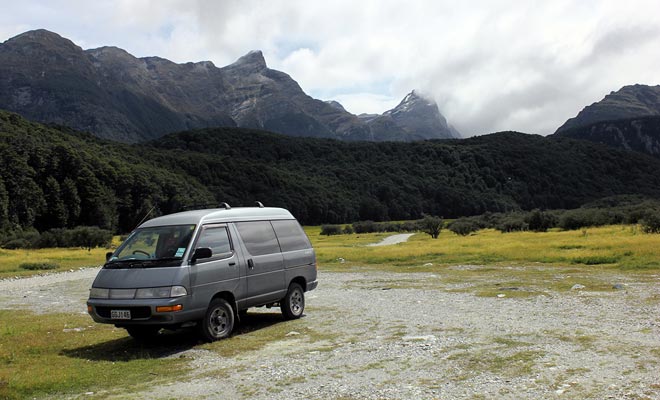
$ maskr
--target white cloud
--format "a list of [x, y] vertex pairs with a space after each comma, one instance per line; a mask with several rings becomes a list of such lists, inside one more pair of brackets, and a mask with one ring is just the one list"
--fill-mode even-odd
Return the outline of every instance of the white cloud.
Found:
[[466, 2], [422, 0], [408, 1], [363, 0], [359, 2], [340, 0], [330, 2], [293, 0], [138, 0], [106, 1], [24, 0], [11, 6], [12, 12], [0, 14], [0, 41], [28, 29], [43, 27], [57, 32], [86, 48], [114, 44], [138, 56], [157, 55], [179, 62], [209, 60], [222, 67], [253, 49], [262, 49], [269, 67], [286, 71], [312, 96], [341, 101], [351, 113], [382, 112], [396, 104], [406, 93], [415, 88], [431, 93], [450, 122], [467, 135], [511, 129], [547, 135], [584, 107], [623, 85], [637, 83], [660, 84], [660, 8], [656, 0], [609, 0], [536, 2], [477, 0]]

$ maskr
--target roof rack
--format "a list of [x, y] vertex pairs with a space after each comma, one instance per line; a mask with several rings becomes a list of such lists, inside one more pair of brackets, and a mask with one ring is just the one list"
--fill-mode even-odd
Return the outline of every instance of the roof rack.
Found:
[[[202, 209], [223, 208], [227, 210], [232, 208], [227, 202], [222, 202], [218, 204], [216, 203], [194, 204], [183, 206], [181, 210], [185, 211]], [[259, 208], [266, 208], [260, 201], [255, 201], [255, 205]]]
[[182, 210], [187, 211], [192, 210], [205, 209], [218, 208], [231, 209], [231, 207], [227, 202], [223, 202], [219, 204], [215, 203], [211, 203], [193, 204], [185, 206], [182, 207]]

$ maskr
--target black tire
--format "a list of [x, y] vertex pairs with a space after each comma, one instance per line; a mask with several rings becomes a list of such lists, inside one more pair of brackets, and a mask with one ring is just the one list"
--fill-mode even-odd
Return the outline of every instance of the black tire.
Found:
[[158, 336], [160, 331], [160, 327], [154, 326], [133, 326], [131, 327], [125, 327], [129, 335], [134, 339], [140, 342], [146, 342], [152, 340]]
[[203, 340], [210, 342], [226, 338], [231, 334], [234, 328], [235, 317], [233, 309], [227, 301], [221, 298], [218, 298], [211, 301], [204, 318], [201, 324], [199, 324], [200, 330], [200, 334]]
[[290, 283], [286, 296], [280, 303], [281, 311], [285, 319], [290, 320], [299, 318], [303, 315], [305, 303], [304, 292], [301, 286], [297, 283]]

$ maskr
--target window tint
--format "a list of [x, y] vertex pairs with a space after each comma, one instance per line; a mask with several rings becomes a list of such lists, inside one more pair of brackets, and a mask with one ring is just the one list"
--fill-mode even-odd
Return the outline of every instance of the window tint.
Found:
[[312, 247], [308, 239], [300, 225], [296, 220], [280, 220], [278, 221], [272, 221], [272, 224], [277, 236], [281, 248], [283, 252], [305, 249]]
[[256, 221], [254, 222], [242, 222], [236, 223], [237, 228], [249, 253], [253, 256], [276, 253], [280, 252], [278, 242], [270, 222], [266, 221]]
[[198, 241], [197, 240], [196, 248], [202, 248], [206, 247], [211, 249], [213, 257], [225, 253], [229, 253], [232, 251], [228, 233], [226, 227], [208, 227], [203, 230]]

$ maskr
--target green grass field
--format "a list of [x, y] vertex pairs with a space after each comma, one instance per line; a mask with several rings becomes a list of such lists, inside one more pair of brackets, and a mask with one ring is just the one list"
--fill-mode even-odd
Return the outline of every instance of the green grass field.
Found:
[[[609, 291], [617, 280], [628, 277], [633, 280], [656, 280], [660, 265], [660, 235], [644, 234], [635, 226], [610, 226], [579, 231], [553, 231], [545, 233], [520, 232], [503, 234], [493, 230], [484, 230], [463, 238], [445, 230], [437, 240], [424, 233], [415, 234], [408, 242], [382, 247], [367, 247], [390, 233], [320, 236], [320, 227], [307, 227], [307, 232], [317, 252], [320, 271], [345, 271], [432, 272], [436, 278], [423, 280], [409, 277], [399, 282], [400, 286], [467, 292], [480, 296], [524, 297], [570, 291], [574, 283], [586, 283], [588, 291]], [[196, 338], [164, 338], [165, 346], [142, 346], [129, 339], [124, 330], [93, 323], [87, 315], [75, 314], [37, 315], [21, 310], [0, 310], [0, 398], [12, 399], [91, 392], [100, 397], [115, 393], [118, 388], [137, 389], [185, 375], [188, 367], [185, 359], [163, 357], [169, 352], [199, 345]], [[99, 265], [103, 262], [106, 249], [43, 249], [39, 250], [0, 250], [0, 278], [29, 275], [42, 272], [18, 269], [19, 263], [57, 263], [60, 270]], [[203, 346], [230, 357], [237, 349], [258, 348], [269, 341], [265, 333], [248, 342], [243, 338]], [[653, 297], [648, 300], [654, 303], [659, 299]], [[234, 348], [239, 341], [244, 347]]]
[[[353, 267], [366, 267], [398, 271], [435, 271], [439, 267], [453, 265], [518, 266], [533, 266], [541, 264], [551, 266], [586, 266], [596, 268], [614, 268], [624, 270], [660, 270], [660, 235], [644, 234], [635, 226], [609, 226], [576, 231], [552, 231], [543, 233], [525, 232], [501, 233], [495, 230], [483, 230], [466, 237], [456, 235], [444, 229], [437, 240], [426, 234], [418, 233], [407, 242], [391, 246], [367, 247], [366, 244], [376, 242], [389, 235], [388, 233], [321, 236], [319, 227], [307, 228], [307, 232], [317, 252], [320, 269], [342, 270]], [[339, 258], [343, 258], [346, 262], [340, 263]], [[424, 265], [430, 263], [434, 266]]]
[[[320, 227], [307, 227], [306, 231], [316, 249], [320, 270], [345, 270], [349, 268], [360, 267], [384, 269], [391, 271], [433, 271], [442, 266], [456, 265], [525, 266], [541, 264], [555, 266], [582, 266], [642, 271], [660, 269], [660, 235], [644, 234], [637, 226], [619, 225], [572, 231], [552, 231], [544, 233], [526, 232], [501, 233], [494, 230], [483, 230], [466, 237], [456, 235], [445, 229], [436, 240], [423, 233], [415, 234], [408, 242], [392, 246], [370, 247], [364, 245], [376, 242], [392, 234], [388, 233], [356, 234], [331, 236], [320, 236]], [[58, 271], [88, 266], [97, 266], [103, 263], [108, 249], [98, 248], [89, 252], [83, 249], [71, 248], [67, 249], [42, 249], [10, 250], [0, 249], [0, 278], [32, 275], [44, 271], [24, 270], [18, 267], [23, 263], [45, 262], [58, 264]], [[118, 236], [112, 244], [118, 245]], [[340, 263], [339, 258], [343, 258], [346, 262]], [[432, 267], [423, 264], [433, 263]]]

